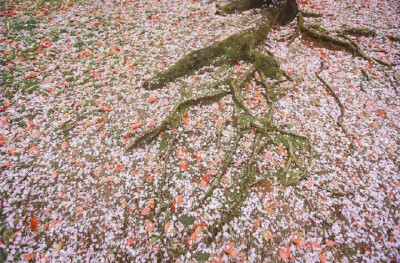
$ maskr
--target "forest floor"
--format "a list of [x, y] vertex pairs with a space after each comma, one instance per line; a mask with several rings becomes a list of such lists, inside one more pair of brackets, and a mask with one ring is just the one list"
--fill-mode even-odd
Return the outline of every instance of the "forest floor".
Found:
[[[308, 167], [300, 180], [287, 183], [297, 173], [283, 174], [288, 159], [296, 158], [286, 143], [272, 143], [253, 156], [258, 139], [254, 127], [238, 136], [232, 119], [233, 103], [230, 95], [214, 103], [193, 105], [184, 112], [177, 126], [165, 130], [155, 140], [127, 152], [127, 145], [146, 131], [159, 125], [181, 98], [200, 94], [208, 84], [227, 76], [238, 78], [250, 65], [240, 60], [230, 68], [208, 67], [153, 91], [143, 90], [142, 83], [158, 71], [168, 68], [189, 52], [206, 46], [251, 26], [260, 18], [256, 11], [219, 17], [215, 13], [215, 3], [182, 0], [154, 1], [7, 1], [1, 2], [0, 162], [0, 201], [1, 261], [74, 262], [92, 261], [149, 262], [275, 262], [279, 261], [310, 262], [400, 262], [400, 86], [400, 43], [390, 39], [386, 35], [400, 36], [400, 2], [395, 0], [300, 0], [300, 10], [321, 13], [321, 17], [307, 18], [306, 23], [320, 26], [332, 32], [348, 27], [368, 28], [376, 32], [375, 36], [348, 36], [369, 56], [393, 65], [389, 67], [354, 56], [341, 47], [314, 40], [302, 33], [289, 46], [288, 41], [296, 26], [296, 21], [272, 30], [259, 51], [272, 53], [290, 79], [281, 83], [271, 96], [263, 96], [264, 89], [254, 77], [241, 87], [243, 101], [253, 115], [261, 117], [268, 115], [281, 129], [307, 138], [312, 149], [302, 156]], [[241, 188], [249, 161], [256, 165], [258, 180], [244, 196]], [[219, 222], [223, 222], [218, 231], [212, 231]], [[230, 220], [220, 221], [231, 214]]]

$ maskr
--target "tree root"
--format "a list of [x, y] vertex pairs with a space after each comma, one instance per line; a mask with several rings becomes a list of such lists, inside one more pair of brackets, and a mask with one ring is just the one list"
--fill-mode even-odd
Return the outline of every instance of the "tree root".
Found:
[[[346, 136], [350, 141], [352, 147], [354, 148], [354, 145], [352, 140], [348, 132], [346, 127], [344, 126], [343, 121], [345, 109], [341, 101], [337, 95], [327, 82], [321, 77], [320, 78], [319, 73], [316, 72], [315, 74], [316, 76], [321, 82], [325, 88], [334, 98], [338, 105], [340, 109], [340, 114], [337, 120], [337, 124], [342, 130]], [[321, 72], [322, 70], [322, 65], [321, 67]]]
[[181, 101], [177, 103], [167, 117], [162, 121], [160, 125], [146, 132], [142, 135], [136, 139], [127, 146], [126, 151], [130, 151], [131, 150], [143, 142], [149, 142], [155, 139], [159, 134], [167, 129], [171, 125], [175, 123], [179, 120], [181, 115], [186, 108], [192, 105], [197, 105], [201, 103], [210, 102], [216, 101], [229, 94], [229, 91], [219, 90], [221, 91], [214, 91], [202, 96], [186, 99], [188, 100]]
[[[266, 59], [266, 57], [259, 52], [255, 51], [255, 46], [265, 39], [271, 29], [278, 21], [280, 17], [286, 10], [286, 4], [279, 3], [271, 9], [266, 9], [262, 11], [263, 18], [253, 27], [232, 35], [225, 39], [198, 50], [191, 52], [178, 61], [167, 70], [157, 73], [155, 77], [144, 82], [143, 87], [148, 90], [155, 90], [163, 87], [168, 83], [180, 77], [190, 74], [203, 67], [210, 65], [222, 56], [228, 62], [232, 64], [240, 60], [244, 60], [256, 64], [256, 67], [261, 67], [267, 64], [271, 63], [271, 59]], [[292, 3], [292, 0], [287, 1]]]
[[288, 45], [289, 45], [294, 42], [296, 38], [300, 35], [301, 30], [304, 25], [304, 18], [302, 13], [300, 13], [297, 18], [297, 23], [295, 31], [290, 38]]
[[[345, 28], [337, 32], [339, 33], [346, 34], [356, 36], [371, 37], [375, 37], [378, 35], [376, 31], [368, 28], [350, 27], [343, 27]], [[395, 42], [400, 42], [400, 37], [388, 34], [385, 34], [385, 37]]]
[[221, 168], [221, 170], [217, 175], [214, 180], [211, 184], [208, 190], [205, 195], [201, 200], [197, 208], [199, 208], [205, 204], [206, 199], [210, 197], [215, 189], [219, 186], [222, 179], [225, 175], [226, 174], [228, 169], [232, 162], [234, 154], [235, 154], [238, 147], [241, 136], [242, 136], [240, 132], [238, 133], [237, 133], [235, 137], [234, 144], [228, 155], [225, 159]]
[[[262, 151], [270, 144], [279, 145], [283, 144], [289, 152], [289, 158], [283, 169], [273, 174], [262, 175], [264, 180], [272, 176], [281, 177], [285, 174], [285, 180], [279, 180], [285, 185], [294, 185], [303, 179], [312, 158], [307, 163], [302, 156], [295, 156], [306, 152], [311, 154], [311, 144], [306, 137], [282, 130], [273, 123], [272, 115], [274, 111], [274, 103], [270, 102], [267, 118], [254, 117], [244, 102], [242, 92], [244, 84], [257, 70], [266, 88], [265, 79], [270, 78], [276, 80], [275, 86], [284, 81], [292, 81], [291, 77], [280, 69], [279, 65], [272, 53], [264, 54], [256, 50], [256, 46], [264, 40], [272, 27], [279, 21], [281, 13], [285, 11], [283, 7], [278, 4], [274, 12], [270, 10], [263, 14], [264, 18], [253, 27], [231, 36], [202, 49], [194, 51], [185, 56], [168, 69], [159, 73], [153, 78], [144, 82], [144, 88], [150, 90], [161, 88], [167, 84], [207, 66], [222, 58], [230, 64], [235, 63], [239, 60], [243, 60], [253, 65], [234, 81], [229, 77], [212, 84], [211, 92], [197, 97], [182, 99], [175, 105], [164, 120], [156, 127], [145, 132], [129, 144], [125, 150], [129, 151], [143, 143], [152, 142], [162, 132], [177, 125], [181, 119], [181, 115], [191, 106], [216, 101], [228, 95], [232, 96], [233, 104], [233, 125], [236, 131], [231, 148], [225, 157], [221, 168], [213, 180], [204, 196], [200, 200], [195, 209], [200, 209], [214, 193], [215, 189], [221, 185], [221, 181], [231, 165], [243, 133], [251, 131], [255, 133], [252, 152], [244, 171], [240, 174], [242, 178], [239, 182], [239, 193], [227, 210], [222, 213], [221, 218], [211, 226], [209, 230], [213, 235], [209, 241], [213, 240], [224, 225], [228, 223], [239, 214], [241, 207], [251, 193], [253, 188], [257, 186], [257, 177], [262, 174], [258, 169], [256, 161]], [[169, 144], [169, 148], [164, 156], [164, 161], [167, 163], [173, 147], [174, 141]], [[157, 217], [170, 206], [168, 204], [161, 207], [156, 215]], [[162, 194], [158, 194], [158, 204], [164, 203]], [[161, 182], [163, 186], [168, 178], [165, 178]], [[287, 3], [295, 3], [293, 0], [288, 0]], [[182, 242], [181, 247], [184, 247], [186, 240]], [[185, 98], [184, 91], [180, 97]], [[286, 76], [286, 80], [282, 80], [282, 76]], [[296, 179], [297, 171], [300, 177]], [[298, 33], [302, 29], [299, 25]], [[286, 178], [287, 172], [291, 175]]]
[[301, 17], [310, 18], [316, 18], [324, 16], [320, 13], [319, 13], [308, 11], [301, 10], [300, 13], [303, 16]]
[[308, 35], [312, 38], [323, 41], [327, 43], [331, 43], [335, 45], [340, 46], [344, 48], [355, 57], [360, 57], [366, 60], [371, 62], [375, 62], [386, 67], [390, 68], [393, 66], [388, 63], [372, 57], [370, 57], [363, 52], [358, 45], [344, 34], [340, 34], [339, 36], [347, 40], [345, 40], [335, 37], [329, 35], [329, 31], [319, 26], [313, 25], [315, 26], [305, 26], [304, 23], [301, 27], [301, 32]]

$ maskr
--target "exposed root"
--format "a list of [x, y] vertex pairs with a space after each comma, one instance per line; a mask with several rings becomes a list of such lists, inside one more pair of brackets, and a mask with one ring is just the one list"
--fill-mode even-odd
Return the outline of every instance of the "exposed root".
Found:
[[355, 36], [373, 37], [374, 37], [378, 34], [375, 31], [367, 28], [346, 27], [345, 27], [340, 31], [339, 32], [343, 34], [347, 34]]
[[297, 18], [297, 23], [295, 31], [292, 35], [288, 43], [288, 45], [289, 45], [295, 41], [295, 40], [299, 35], [301, 31], [301, 29], [304, 25], [304, 19], [302, 14], [300, 13]]
[[126, 151], [130, 151], [131, 150], [140, 144], [144, 142], [149, 142], [156, 138], [160, 133], [164, 131], [172, 124], [179, 120], [181, 115], [185, 109], [191, 105], [197, 105], [201, 103], [207, 102], [211, 102], [216, 101], [229, 94], [229, 91], [219, 90], [221, 91], [214, 91], [202, 96], [186, 99], [188, 100], [181, 101], [177, 103], [167, 117], [162, 121], [160, 125], [146, 132], [132, 142], [127, 146]]
[[396, 42], [400, 42], [400, 37], [398, 36], [390, 35], [386, 35], [386, 37], [392, 41]]
[[[244, 102], [242, 92], [244, 84], [257, 70], [267, 94], [270, 91], [266, 82], [267, 78], [275, 80], [275, 87], [285, 81], [293, 81], [290, 75], [281, 70], [272, 53], [264, 54], [256, 50], [256, 46], [263, 41], [273, 25], [280, 21], [282, 14], [286, 9], [278, 4], [275, 12], [270, 10], [264, 14], [263, 19], [253, 27], [236, 34], [202, 49], [191, 52], [165, 71], [159, 73], [153, 78], [145, 82], [144, 87], [149, 90], [161, 88], [167, 84], [181, 77], [192, 73], [211, 64], [219, 63], [220, 59], [227, 62], [223, 65], [235, 63], [239, 60], [243, 60], [253, 65], [237, 79], [233, 80], [229, 77], [211, 85], [213, 91], [201, 96], [187, 99], [181, 99], [172, 109], [160, 125], [143, 133], [127, 146], [127, 150], [131, 150], [145, 142], [150, 143], [162, 132], [179, 124], [182, 115], [190, 106], [208, 102], [214, 102], [228, 95], [232, 96], [233, 104], [233, 126], [236, 131], [231, 148], [227, 154], [219, 171], [213, 180], [204, 196], [195, 208], [196, 210], [202, 207], [213, 194], [216, 188], [220, 186], [223, 179], [232, 163], [235, 154], [239, 146], [239, 142], [245, 132], [255, 132], [252, 152], [245, 168], [240, 174], [242, 178], [238, 181], [239, 189], [237, 195], [227, 209], [222, 212], [221, 219], [209, 228], [213, 236], [207, 241], [212, 242], [221, 230], [223, 226], [239, 215], [241, 207], [251, 193], [252, 189], [271, 177], [277, 177], [283, 185], [294, 185], [303, 180], [312, 159], [311, 144], [306, 137], [282, 130], [274, 124], [272, 116], [274, 111], [273, 98], [268, 99], [270, 109], [265, 118], [255, 118]], [[262, 151], [270, 144], [283, 145], [288, 149], [288, 159], [284, 167], [274, 174], [264, 174], [258, 169], [256, 161]], [[163, 157], [166, 164], [176, 141], [170, 141], [168, 149]], [[182, 240], [180, 248], [170, 253], [184, 253], [184, 244], [188, 240]], [[164, 205], [157, 210], [157, 216], [166, 211], [170, 203]], [[297, 31], [297, 35], [301, 32], [303, 23], [300, 14]], [[164, 203], [162, 194], [160, 192], [157, 198], [160, 205]], [[167, 176], [160, 182], [163, 186], [166, 182]], [[296, 2], [287, 0], [287, 6]], [[172, 213], [166, 213], [166, 222]], [[180, 97], [185, 98], [184, 89]], [[225, 13], [230, 12], [232, 9], [225, 9]], [[247, 8], [245, 5], [239, 8]], [[301, 156], [305, 152], [305, 157]]]
[[[319, 73], [316, 72], [315, 74], [316, 76], [321, 82], [326, 89], [334, 98], [338, 105], [340, 109], [340, 114], [337, 120], [337, 124], [342, 130], [350, 141], [352, 147], [354, 147], [352, 140], [347, 130], [347, 129], [343, 123], [343, 121], [345, 109], [341, 101], [337, 95], [327, 82], [321, 77], [320, 78]], [[322, 66], [321, 69], [322, 71]]]
[[355, 57], [360, 57], [368, 61], [375, 62], [385, 66], [391, 68], [390, 64], [375, 58], [370, 57], [363, 52], [358, 45], [344, 34], [340, 34], [340, 37], [344, 38], [345, 40], [329, 35], [329, 31], [319, 26], [314, 25], [310, 26], [305, 26], [304, 23], [301, 27], [302, 33], [306, 34], [312, 38], [324, 41], [324, 42], [333, 44], [339, 46], [344, 47], [348, 52], [352, 53]]
[[[368, 28], [350, 27], [344, 27], [344, 29], [340, 30], [339, 33], [351, 35], [356, 36], [371, 37], [375, 37], [378, 35], [376, 31]], [[400, 42], [400, 37], [388, 34], [386, 34], [385, 37], [395, 42]]]
[[304, 17], [309, 18], [307, 17], [316, 18], [324, 16], [320, 13], [313, 12], [309, 11], [306, 11], [302, 10], [301, 12], [300, 10], [300, 14]]
[[205, 202], [207, 198], [211, 196], [213, 192], [220, 184], [222, 179], [225, 175], [228, 169], [232, 162], [234, 154], [235, 154], [239, 144], [240, 139], [242, 135], [238, 132], [235, 137], [234, 144], [228, 155], [225, 159], [221, 168], [221, 170], [217, 175], [214, 180], [211, 184], [208, 190], [205, 195], [201, 200], [198, 206], [199, 207], [201, 207]]
[[343, 197], [351, 195], [354, 195], [354, 191], [350, 191], [344, 192], [341, 191], [328, 189], [318, 185], [319, 184], [315, 184], [316, 187], [322, 190], [324, 190], [337, 197]]

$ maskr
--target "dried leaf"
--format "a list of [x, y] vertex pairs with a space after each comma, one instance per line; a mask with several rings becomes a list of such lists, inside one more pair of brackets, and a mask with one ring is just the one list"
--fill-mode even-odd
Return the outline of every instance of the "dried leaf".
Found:
[[279, 254], [280, 258], [286, 260], [284, 259], [289, 259], [290, 255], [290, 248], [288, 247], [282, 247], [284, 248], [279, 248]]
[[147, 207], [143, 209], [140, 214], [141, 216], [145, 216], [149, 214], [151, 212], [151, 208]]
[[154, 228], [153, 224], [150, 220], [146, 220], [145, 225], [146, 223], [146, 229], [149, 234], [151, 234], [153, 232]]

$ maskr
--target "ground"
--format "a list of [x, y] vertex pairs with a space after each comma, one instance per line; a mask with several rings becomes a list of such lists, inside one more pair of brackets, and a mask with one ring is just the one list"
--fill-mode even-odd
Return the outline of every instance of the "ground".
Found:
[[[296, 39], [291, 37], [296, 28], [296, 20], [288, 25], [274, 27], [259, 49], [262, 54], [272, 54], [286, 77], [261, 81], [258, 72], [252, 73], [238, 89], [248, 113], [237, 114], [238, 99], [233, 91], [207, 103], [193, 103], [181, 109], [177, 118], [151, 140], [131, 148], [132, 143], [148, 131], [159, 127], [179, 102], [209, 94], [212, 84], [227, 77], [238, 82], [251, 66], [247, 61], [236, 61], [231, 65], [211, 65], [174, 80], [155, 90], [144, 89], [145, 83], [159, 72], [169, 68], [188, 53], [224, 39], [254, 25], [261, 18], [257, 11], [221, 16], [217, 15], [214, 1], [44, 1], [3, 1], [1, 5], [0, 170], [1, 201], [0, 212], [1, 250], [0, 261], [80, 262], [84, 261], [131, 262], [272, 262], [283, 261], [306, 262], [400, 262], [400, 175], [399, 171], [400, 125], [399, 79], [400, 75], [400, 43], [393, 36], [400, 36], [400, 3], [395, 0], [348, 1], [344, 0], [298, 0], [300, 10], [318, 13], [321, 17], [305, 17], [304, 25], [335, 32], [349, 27], [374, 29], [374, 36], [348, 36], [368, 57], [377, 59], [387, 65], [358, 56], [344, 47], [317, 40], [302, 32]], [[266, 135], [260, 132], [264, 118], [273, 126]], [[211, 92], [225, 92], [220, 86]], [[246, 125], [250, 115], [256, 120]]]

